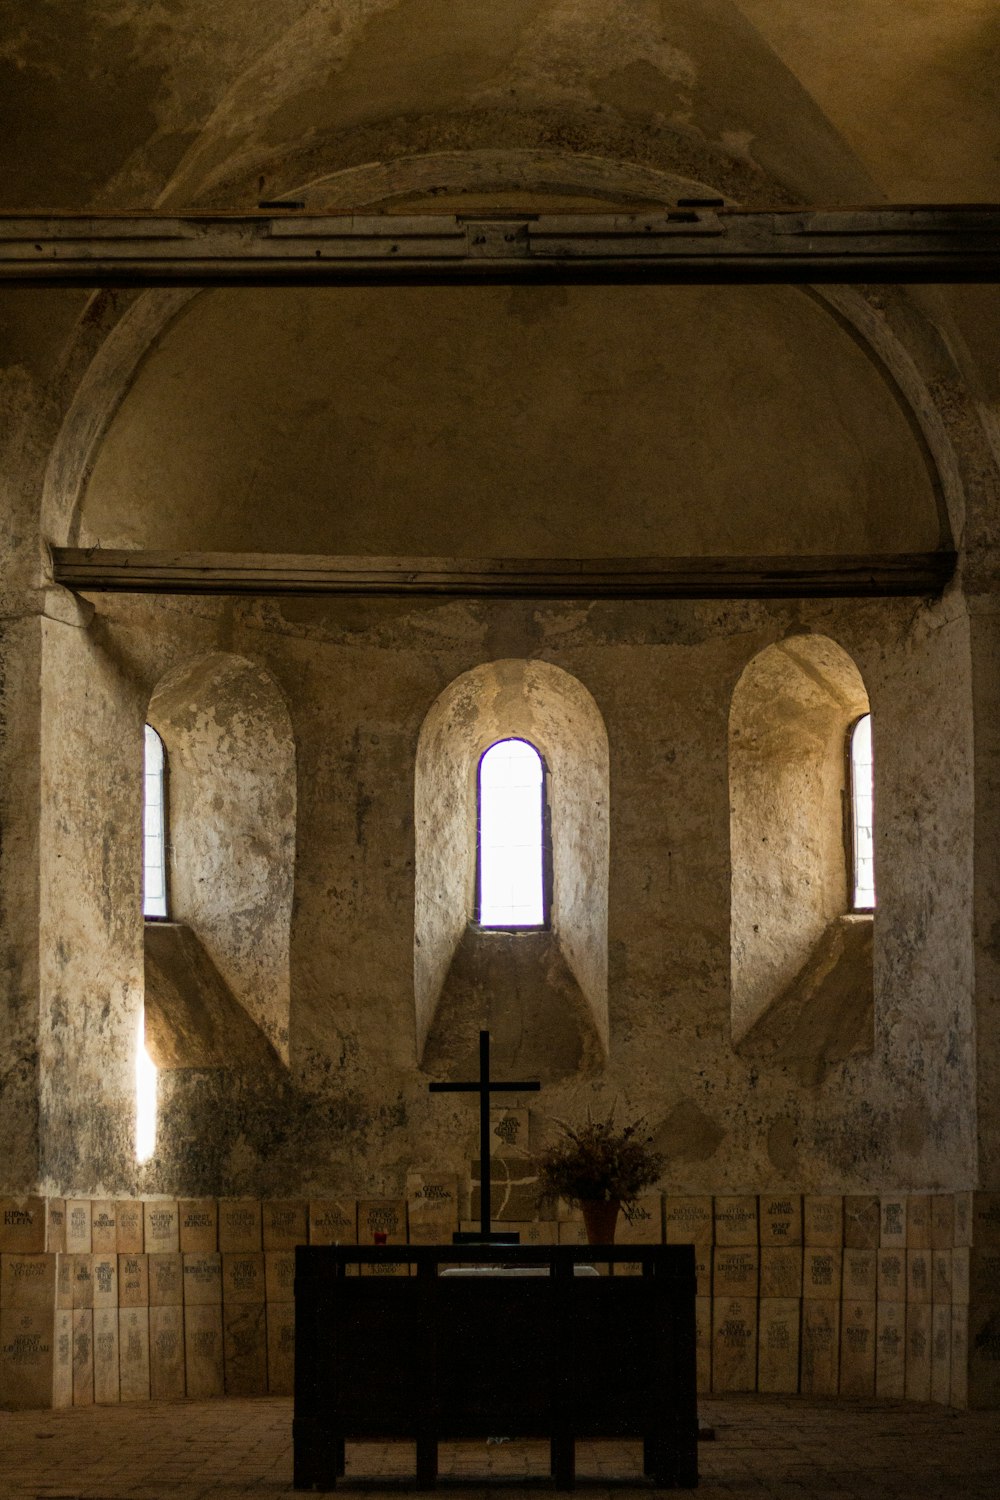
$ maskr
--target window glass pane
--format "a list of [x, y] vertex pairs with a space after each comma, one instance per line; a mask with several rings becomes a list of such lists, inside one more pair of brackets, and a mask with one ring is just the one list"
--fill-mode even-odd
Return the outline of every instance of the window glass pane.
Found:
[[526, 741], [511, 739], [498, 742], [485, 753], [480, 763], [480, 924], [487, 927], [539, 926], [544, 924], [543, 857], [543, 769], [539, 753]]
[[874, 909], [876, 903], [874, 865], [873, 814], [874, 805], [871, 715], [866, 715], [856, 723], [851, 736], [851, 769], [852, 835], [854, 859], [853, 882], [853, 907], [858, 910]]
[[164, 780], [165, 755], [161, 740], [151, 726], [145, 725], [145, 740], [143, 839], [144, 870], [143, 893], [143, 914], [147, 917], [163, 917], [167, 916], [165, 868], [165, 813]]

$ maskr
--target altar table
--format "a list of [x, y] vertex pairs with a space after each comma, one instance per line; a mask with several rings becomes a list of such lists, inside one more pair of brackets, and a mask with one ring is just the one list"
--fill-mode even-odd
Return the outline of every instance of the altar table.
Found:
[[[437, 1442], [502, 1436], [549, 1439], [555, 1487], [573, 1487], [576, 1439], [637, 1438], [643, 1442], [644, 1472], [659, 1489], [697, 1485], [697, 1423], [695, 1377], [695, 1261], [691, 1246], [448, 1246], [299, 1247], [296, 1252], [296, 1342], [293, 1440], [295, 1487], [332, 1489], [344, 1472], [344, 1442], [407, 1438], [416, 1443], [416, 1485], [428, 1489], [437, 1480]], [[443, 1268], [456, 1265], [539, 1268], [542, 1276], [441, 1275]], [[574, 1275], [576, 1266], [639, 1264], [641, 1276]], [[385, 1275], [385, 1269], [402, 1264], [411, 1267], [410, 1276]]]

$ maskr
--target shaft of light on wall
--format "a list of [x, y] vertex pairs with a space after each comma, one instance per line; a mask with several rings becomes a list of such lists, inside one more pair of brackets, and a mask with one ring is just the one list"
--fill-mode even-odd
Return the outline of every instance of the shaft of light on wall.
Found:
[[148, 1161], [155, 1153], [157, 1116], [157, 1069], [146, 1049], [144, 1038], [144, 1013], [140, 1013], [136, 1053], [136, 1157], [139, 1164]]

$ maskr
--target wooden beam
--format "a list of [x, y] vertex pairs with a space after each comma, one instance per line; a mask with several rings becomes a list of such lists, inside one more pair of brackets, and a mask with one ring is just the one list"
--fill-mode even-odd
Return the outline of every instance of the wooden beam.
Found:
[[25, 287], [362, 285], [517, 283], [715, 283], [1000, 282], [1000, 205], [948, 205], [751, 211], [695, 206], [644, 214], [543, 215], [468, 219], [448, 215], [396, 216], [157, 214], [86, 215], [45, 213], [0, 215], [0, 284]]
[[683, 599], [898, 596], [939, 594], [953, 574], [956, 560], [954, 552], [852, 556], [726, 557], [587, 559], [501, 559], [285, 556], [260, 554], [178, 553], [100, 549], [52, 548], [54, 581], [77, 591], [209, 595], [318, 595], [524, 599]]

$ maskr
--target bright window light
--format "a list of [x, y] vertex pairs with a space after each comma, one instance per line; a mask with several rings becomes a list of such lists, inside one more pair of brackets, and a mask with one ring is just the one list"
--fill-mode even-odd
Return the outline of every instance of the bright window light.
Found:
[[165, 781], [165, 753], [161, 738], [148, 723], [145, 727], [143, 852], [144, 859], [143, 917], [167, 917], [166, 880], [166, 823], [164, 785]]
[[157, 1118], [157, 1069], [146, 1049], [144, 1038], [144, 1014], [140, 1014], [136, 1052], [136, 1157], [139, 1164], [148, 1161], [155, 1153]]
[[856, 722], [851, 734], [850, 743], [854, 910], [873, 910], [876, 903], [874, 863], [873, 820], [874, 797], [871, 716], [866, 714]]
[[546, 923], [543, 875], [543, 767], [540, 755], [528, 742], [518, 739], [507, 739], [494, 744], [482, 757], [479, 770], [480, 892], [479, 923], [486, 928], [539, 927]]

